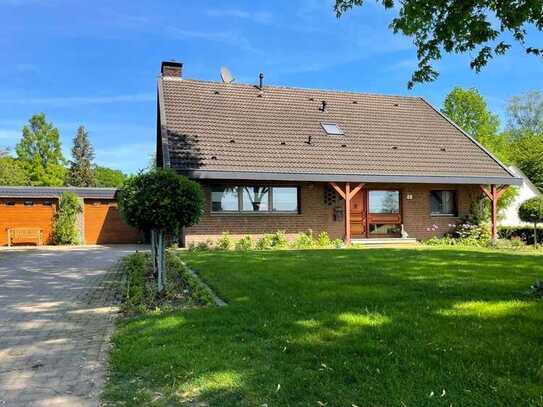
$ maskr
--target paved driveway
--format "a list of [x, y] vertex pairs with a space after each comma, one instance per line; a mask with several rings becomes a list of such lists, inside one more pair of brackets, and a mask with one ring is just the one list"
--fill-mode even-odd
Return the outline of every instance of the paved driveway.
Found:
[[116, 311], [111, 290], [105, 289], [115, 271], [109, 271], [119, 258], [135, 250], [134, 246], [91, 247], [14, 250], [0, 250], [0, 406], [97, 406], [99, 393], [103, 384], [109, 336], [113, 329], [113, 321]]

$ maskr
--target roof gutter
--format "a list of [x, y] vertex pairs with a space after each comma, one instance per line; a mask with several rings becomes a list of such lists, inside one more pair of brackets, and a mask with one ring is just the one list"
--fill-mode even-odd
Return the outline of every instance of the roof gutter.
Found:
[[330, 174], [308, 173], [285, 173], [263, 172], [229, 171], [190, 170], [186, 171], [177, 171], [180, 173], [194, 179], [225, 180], [244, 180], [267, 181], [298, 181], [321, 182], [347, 182], [380, 183], [411, 183], [434, 184], [460, 184], [489, 185], [493, 184], [500, 185], [522, 185], [523, 181], [522, 178], [514, 177], [456, 176], [406, 175], [379, 175], [357, 174]]

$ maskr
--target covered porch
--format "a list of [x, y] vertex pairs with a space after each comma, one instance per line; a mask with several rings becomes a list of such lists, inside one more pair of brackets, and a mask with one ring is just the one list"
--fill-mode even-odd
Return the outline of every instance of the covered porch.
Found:
[[[429, 201], [428, 208], [423, 205], [412, 205], [406, 210], [404, 203], [410, 203], [414, 198], [414, 193], [409, 191], [408, 184], [404, 187], [396, 186], [384, 186], [365, 183], [347, 182], [329, 182], [329, 186], [343, 199], [344, 223], [344, 239], [347, 244], [362, 242], [367, 243], [374, 241], [403, 242], [414, 240], [410, 230], [405, 228], [406, 217], [410, 217], [408, 223], [412, 224], [426, 216], [428, 210], [432, 219], [452, 219], [459, 220], [459, 199], [456, 192], [458, 185], [453, 185], [449, 188], [436, 185], [436, 189], [429, 188], [427, 200]], [[507, 189], [508, 185], [492, 185], [479, 185], [479, 190], [491, 201], [491, 231], [493, 239], [497, 239], [497, 201]], [[435, 221], [429, 228], [438, 227]]]

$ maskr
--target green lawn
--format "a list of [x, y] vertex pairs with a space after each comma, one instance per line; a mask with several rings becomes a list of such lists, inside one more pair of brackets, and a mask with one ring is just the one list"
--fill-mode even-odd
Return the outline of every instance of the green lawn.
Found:
[[543, 277], [543, 256], [481, 250], [423, 249], [390, 249], [207, 253], [183, 254], [185, 258], [230, 305], [223, 308], [194, 309], [136, 318], [123, 322], [117, 331], [111, 361], [111, 378], [104, 397], [112, 401], [124, 401], [126, 405], [179, 405], [193, 398], [213, 406], [501, 406], [543, 406], [543, 301], [529, 298], [524, 295], [531, 283]]

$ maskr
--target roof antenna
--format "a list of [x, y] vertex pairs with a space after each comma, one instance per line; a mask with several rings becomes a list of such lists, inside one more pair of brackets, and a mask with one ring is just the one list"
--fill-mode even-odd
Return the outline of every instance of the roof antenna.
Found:
[[309, 145], [313, 144], [312, 143], [312, 136], [310, 136], [312, 135], [308, 136], [308, 140], [305, 142]]
[[319, 110], [322, 112], [326, 112], [326, 110], [327, 102], [324, 100], [322, 100], [322, 105]]
[[223, 66], [223, 67], [220, 68], [220, 75], [223, 82], [228, 84], [233, 82], [235, 79], [232, 74], [228, 68]]
[[259, 90], [263, 91], [263, 84], [264, 74], [261, 72], [259, 75]]

